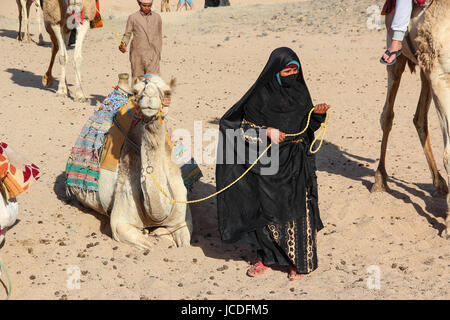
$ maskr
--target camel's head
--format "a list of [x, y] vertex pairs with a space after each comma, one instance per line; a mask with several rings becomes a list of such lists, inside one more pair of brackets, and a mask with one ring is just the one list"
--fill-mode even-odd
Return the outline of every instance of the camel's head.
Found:
[[156, 75], [145, 75], [133, 88], [136, 103], [137, 103], [144, 118], [148, 121], [154, 121], [160, 118], [164, 119], [168, 113], [171, 95], [175, 84], [175, 79], [172, 79], [168, 86], [163, 79]]

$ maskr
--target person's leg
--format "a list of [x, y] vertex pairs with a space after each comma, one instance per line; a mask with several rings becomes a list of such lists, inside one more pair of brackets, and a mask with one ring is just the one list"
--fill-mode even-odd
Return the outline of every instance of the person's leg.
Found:
[[[391, 52], [395, 52], [402, 49], [402, 42], [410, 21], [413, 5], [412, 0], [397, 0], [396, 3], [395, 13], [391, 28], [393, 31], [393, 35], [391, 44], [387, 51]], [[383, 55], [383, 60], [390, 64], [393, 61], [397, 58], [396, 54], [391, 55], [390, 57], [386, 54]]]
[[185, 5], [185, 0], [179, 0], [178, 4], [177, 5], [177, 11], [181, 11], [181, 10]]
[[193, 10], [194, 9], [193, 0], [187, 0], [188, 4], [190, 8], [190, 10]]

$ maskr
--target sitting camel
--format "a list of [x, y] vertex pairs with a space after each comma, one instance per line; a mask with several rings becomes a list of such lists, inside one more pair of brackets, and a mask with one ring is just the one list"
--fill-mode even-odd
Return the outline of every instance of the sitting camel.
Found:
[[[381, 118], [381, 125], [383, 132], [380, 160], [375, 176], [375, 183], [370, 191], [387, 191], [387, 174], [385, 166], [386, 151], [389, 134], [391, 130], [394, 116], [393, 110], [395, 99], [406, 64], [407, 62], [412, 70], [419, 64], [422, 85], [421, 92], [414, 119], [414, 124], [417, 130], [432, 175], [433, 183], [439, 193], [447, 196], [447, 207], [446, 230], [442, 231], [444, 237], [450, 238], [450, 217], [448, 213], [450, 206], [450, 198], [448, 194], [448, 187], [446, 182], [439, 173], [434, 159], [430, 143], [428, 128], [428, 112], [432, 98], [435, 104], [444, 138], [444, 165], [449, 179], [450, 177], [450, 133], [449, 129], [450, 113], [450, 0], [436, 0], [426, 10], [419, 7], [414, 8], [408, 32], [403, 43], [403, 54], [398, 57], [395, 65], [387, 66], [388, 78], [388, 88], [386, 100]], [[390, 28], [393, 17], [393, 12], [386, 16], [387, 38], [389, 47], [393, 32]]]
[[169, 97], [174, 86], [174, 79], [169, 86], [159, 76], [152, 76], [150, 80], [146, 79], [139, 82], [134, 86], [134, 92], [141, 119], [130, 131], [125, 140], [120, 156], [118, 168], [114, 172], [101, 168], [97, 192], [66, 185], [68, 193], [74, 196], [85, 206], [91, 208], [100, 213], [106, 214], [110, 211], [110, 219], [112, 234], [115, 240], [142, 248], [152, 248], [152, 243], [146, 228], [155, 228], [151, 235], [165, 235], [173, 238], [177, 246], [189, 246], [192, 230], [192, 220], [189, 207], [185, 204], [173, 204], [161, 193], [150, 174], [152, 172], [165, 193], [180, 201], [187, 201], [187, 190], [184, 184], [180, 169], [171, 159], [172, 150], [168, 143], [166, 133], [168, 128], [163, 120], [168, 112], [168, 107], [162, 104], [163, 97]]
[[50, 63], [48, 69], [43, 78], [42, 82], [44, 86], [51, 86], [54, 80], [52, 73], [53, 64], [57, 53], [60, 52], [59, 61], [61, 65], [61, 77], [59, 83], [57, 94], [61, 96], [67, 96], [68, 92], [66, 80], [66, 67], [68, 60], [67, 45], [71, 31], [77, 27], [77, 35], [74, 52], [75, 90], [75, 101], [86, 101], [87, 98], [82, 88], [81, 81], [82, 48], [84, 39], [90, 27], [90, 22], [94, 21], [96, 13], [96, 0], [45, 0], [43, 11], [44, 15], [45, 29], [49, 33], [52, 43], [52, 51]]
[[[31, 41], [30, 28], [30, 9], [32, 4], [34, 3], [36, 8], [37, 19], [39, 31], [39, 40], [38, 44], [43, 44], [43, 37], [41, 24], [42, 22], [42, 9], [40, 8], [40, 4], [39, 0], [16, 0], [19, 12], [19, 28], [17, 40], [21, 41], [25, 38], [26, 43]], [[25, 32], [22, 38], [22, 24], [25, 28]]]

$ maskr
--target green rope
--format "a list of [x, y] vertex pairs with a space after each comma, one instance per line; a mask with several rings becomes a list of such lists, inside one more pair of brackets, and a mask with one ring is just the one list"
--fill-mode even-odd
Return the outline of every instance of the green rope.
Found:
[[6, 268], [3, 264], [1, 260], [0, 261], [0, 266], [5, 272], [6, 276], [8, 280], [8, 284], [9, 288], [7, 298], [4, 300], [9, 300], [9, 297], [10, 299], [12, 289], [11, 280], [8, 273]]

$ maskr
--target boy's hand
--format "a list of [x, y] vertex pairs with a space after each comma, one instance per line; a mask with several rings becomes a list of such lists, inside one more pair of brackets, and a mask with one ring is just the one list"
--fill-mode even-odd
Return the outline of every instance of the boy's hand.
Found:
[[285, 139], [285, 133], [282, 132], [277, 129], [270, 127], [266, 129], [266, 134], [270, 139], [273, 143], [277, 144], [281, 142]]
[[319, 114], [324, 114], [328, 111], [331, 106], [324, 103], [320, 104], [319, 104], [314, 107], [314, 112], [312, 113]]
[[126, 51], [126, 47], [125, 43], [122, 42], [119, 47], [119, 50], [123, 53], [127, 52]]

